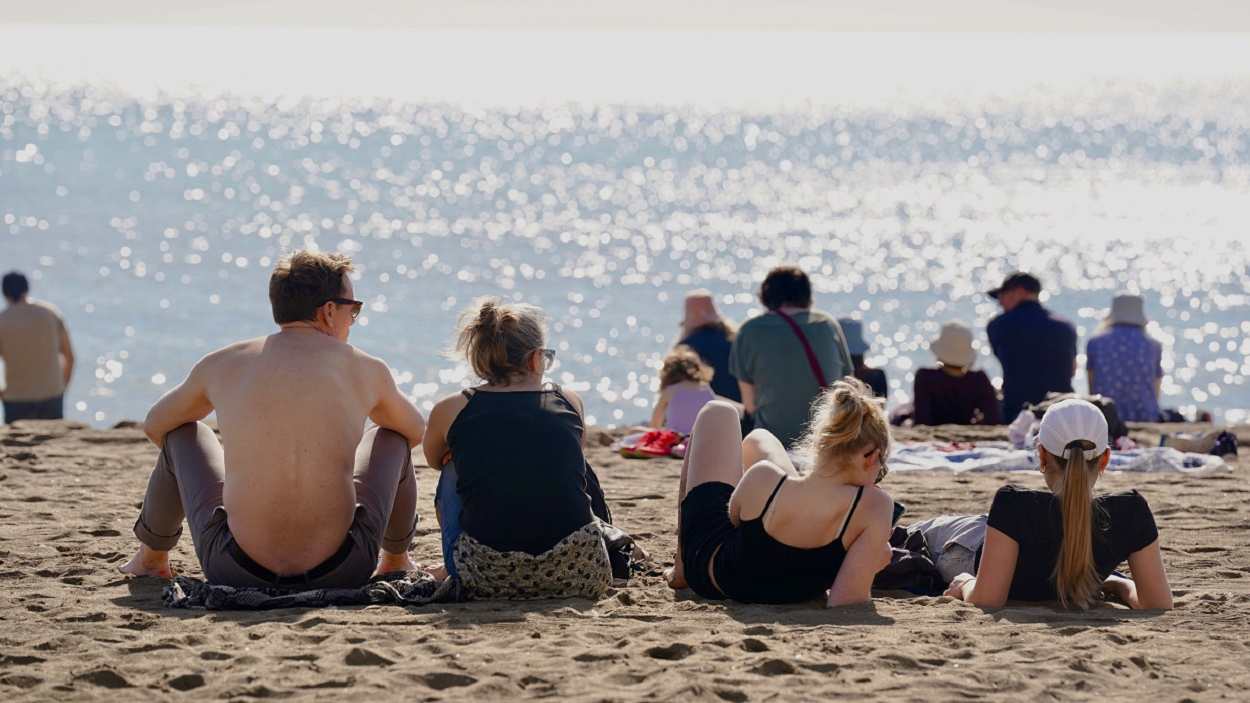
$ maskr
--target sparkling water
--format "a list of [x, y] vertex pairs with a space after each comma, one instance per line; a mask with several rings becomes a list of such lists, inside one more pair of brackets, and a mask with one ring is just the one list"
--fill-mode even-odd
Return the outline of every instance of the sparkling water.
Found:
[[35, 296], [58, 304], [68, 321], [80, 363], [66, 403], [71, 416], [101, 425], [140, 416], [204, 354], [232, 340], [273, 331], [266, 292], [269, 269], [283, 252], [305, 247], [349, 253], [356, 262], [356, 297], [368, 302], [350, 341], [389, 362], [402, 389], [427, 410], [438, 397], [475, 381], [464, 363], [447, 355], [458, 313], [481, 295], [541, 305], [558, 358], [551, 377], [584, 395], [590, 422], [616, 426], [645, 420], [658, 389], [658, 361], [676, 341], [683, 294], [696, 286], [713, 290], [723, 313], [738, 322], [760, 311], [753, 294], [767, 269], [779, 263], [796, 263], [813, 275], [817, 308], [865, 320], [870, 362], [887, 370], [891, 404], [908, 401], [915, 369], [934, 363], [927, 346], [945, 321], [960, 320], [976, 328], [980, 367], [1000, 376], [983, 331], [997, 306], [982, 293], [1015, 269], [1030, 270], [1045, 282], [1044, 302], [1077, 324], [1083, 349], [1117, 291], [1145, 295], [1151, 334], [1164, 342], [1163, 404], [1190, 413], [1202, 407], [1229, 421], [1245, 421], [1250, 403], [1250, 236], [1250, 78], [1086, 80], [994, 97], [900, 101], [875, 96], [764, 106], [693, 100], [662, 106], [631, 96], [563, 102], [558, 92], [530, 105], [488, 106], [468, 99], [426, 100], [406, 95], [361, 98], [334, 91], [136, 90], [105, 79], [51, 80], [32, 68], [0, 78], [0, 267], [27, 271]]

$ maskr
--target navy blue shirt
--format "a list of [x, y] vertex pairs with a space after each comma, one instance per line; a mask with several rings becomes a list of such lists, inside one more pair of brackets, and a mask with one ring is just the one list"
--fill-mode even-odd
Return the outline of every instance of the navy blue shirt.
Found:
[[1003, 421], [1013, 421], [1025, 404], [1041, 402], [1048, 392], [1073, 393], [1072, 381], [1077, 347], [1077, 332], [1071, 323], [1053, 315], [1037, 301], [1030, 300], [1019, 303], [1012, 311], [1001, 314], [990, 321], [987, 330], [992, 349], [1003, 369]]
[[715, 374], [710, 384], [714, 393], [725, 398], [741, 402], [741, 393], [737, 379], [729, 371], [729, 359], [732, 342], [722, 329], [716, 326], [707, 326], [697, 329], [679, 343], [691, 347], [701, 358], [704, 362], [713, 368]]

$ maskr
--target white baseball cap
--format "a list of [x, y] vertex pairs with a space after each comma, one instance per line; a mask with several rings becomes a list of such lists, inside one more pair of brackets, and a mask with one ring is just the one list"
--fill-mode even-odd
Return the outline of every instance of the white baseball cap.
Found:
[[1038, 442], [1052, 455], [1068, 459], [1068, 445], [1074, 441], [1083, 440], [1094, 444], [1094, 448], [1083, 452], [1087, 461], [1093, 461], [1107, 450], [1109, 438], [1108, 425], [1103, 413], [1093, 404], [1081, 399], [1068, 399], [1052, 405], [1045, 413], [1040, 423], [1038, 431]]

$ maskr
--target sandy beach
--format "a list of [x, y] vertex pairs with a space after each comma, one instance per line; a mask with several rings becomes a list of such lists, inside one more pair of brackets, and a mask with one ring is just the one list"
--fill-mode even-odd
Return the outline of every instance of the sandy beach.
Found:
[[[322, 698], [450, 700], [554, 697], [579, 700], [947, 700], [1245, 700], [1250, 684], [1250, 486], [1246, 485], [1246, 450], [1232, 471], [1202, 475], [1156, 474], [1107, 475], [1098, 486], [1103, 490], [1139, 488], [1155, 513], [1177, 607], [1169, 613], [1137, 613], [1110, 605], [1084, 614], [1031, 605], [985, 611], [950, 599], [881, 592], [870, 606], [826, 610], [818, 603], [782, 607], [711, 603], [666, 587], [660, 575], [674, 548], [677, 460], [624, 460], [608, 450], [611, 434], [595, 430], [590, 452], [619, 525], [637, 536], [653, 557], [648, 571], [600, 601], [487, 602], [404, 609], [393, 606], [252, 612], [176, 611], [162, 607], [160, 581], [123, 579], [116, 571], [136, 545], [130, 529], [157, 451], [133, 425], [104, 431], [68, 422], [26, 422], [0, 429], [0, 690], [9, 699], [65, 700]], [[984, 511], [995, 489], [1007, 481], [1041, 488], [1040, 474], [890, 474], [887, 489], [909, 507], [904, 522], [943, 513]], [[440, 551], [431, 498], [435, 472], [418, 467], [422, 521], [415, 550], [417, 561], [436, 562]], [[1005, 429], [945, 428], [899, 431], [896, 439], [987, 439], [1004, 437]], [[199, 575], [188, 538], [174, 552], [175, 570]], [[1157, 442], [1156, 427], [1138, 426], [1133, 437]], [[1250, 427], [1238, 431], [1243, 448], [1250, 443]]]

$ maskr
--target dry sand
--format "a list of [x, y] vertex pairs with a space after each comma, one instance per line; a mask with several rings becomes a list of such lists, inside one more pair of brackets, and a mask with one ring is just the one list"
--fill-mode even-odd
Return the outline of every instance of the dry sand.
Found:
[[[407, 609], [392, 606], [259, 612], [170, 611], [160, 605], [160, 581], [123, 579], [115, 570], [136, 545], [130, 531], [156, 452], [137, 429], [94, 430], [67, 423], [22, 423], [0, 430], [0, 692], [16, 699], [301, 698], [511, 699], [515, 698], [752, 700], [873, 699], [1246, 700], [1250, 695], [1250, 495], [1244, 464], [1229, 473], [1206, 475], [1111, 475], [1100, 484], [1105, 489], [1140, 488], [1155, 510], [1177, 608], [1163, 615], [1108, 607], [1080, 615], [1042, 606], [1015, 606], [988, 612], [948, 599], [882, 594], [869, 606], [827, 610], [818, 603], [781, 607], [710, 603], [665, 587], [659, 574], [674, 546], [674, 496], [680, 464], [669, 460], [623, 460], [599, 445], [591, 454], [620, 525], [638, 536], [654, 557], [654, 568], [600, 602], [475, 603]], [[984, 511], [994, 490], [1008, 480], [1040, 488], [1040, 475], [959, 475], [930, 473], [889, 476], [887, 488], [910, 508], [904, 522], [941, 513]], [[433, 471], [419, 471], [423, 522], [415, 550], [418, 560], [437, 561], [439, 548], [431, 501]], [[978, 433], [945, 427], [928, 433], [905, 431], [902, 437], [976, 438]], [[175, 550], [175, 569], [198, 574], [188, 539]], [[597, 431], [592, 444], [611, 441]]]

